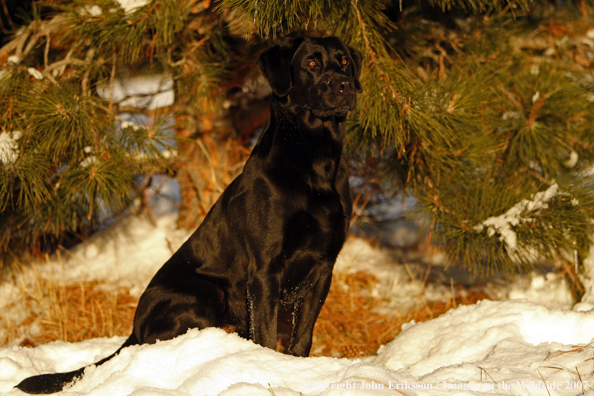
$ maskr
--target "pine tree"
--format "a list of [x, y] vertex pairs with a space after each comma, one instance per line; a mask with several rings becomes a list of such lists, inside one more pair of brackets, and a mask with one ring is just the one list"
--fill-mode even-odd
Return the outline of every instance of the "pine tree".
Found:
[[310, 2], [304, 11], [302, 2], [269, 2], [224, 0], [224, 4], [242, 12], [250, 30], [261, 36], [274, 36], [281, 32], [312, 27], [346, 37], [349, 42], [362, 50], [366, 58], [362, 81], [365, 91], [350, 122], [349, 134], [353, 157], [365, 166], [373, 166], [382, 175], [385, 189], [409, 192], [421, 201], [415, 212], [427, 218], [435, 241], [443, 245], [453, 259], [470, 269], [484, 274], [501, 269], [524, 269], [543, 261], [567, 262], [586, 255], [592, 240], [592, 183], [588, 171], [592, 161], [592, 109], [591, 42], [587, 38], [589, 22], [588, 5], [582, 2], [556, 7], [547, 2], [452, 1], [408, 2]]
[[[347, 145], [355, 174], [364, 175], [366, 180], [385, 195], [401, 192], [415, 196], [419, 203], [413, 212], [426, 219], [434, 242], [441, 244], [455, 261], [476, 272], [523, 269], [547, 260], [567, 266], [586, 256], [591, 244], [594, 189], [589, 171], [594, 157], [594, 81], [592, 77], [594, 38], [589, 0], [572, 2], [476, 0], [381, 1], [353, 0], [268, 1], [254, 0], [153, 0], [125, 10], [132, 2], [106, 0], [94, 1], [49, 0], [38, 3], [47, 7], [16, 32], [0, 53], [2, 125], [0, 161], [0, 245], [4, 251], [20, 252], [24, 246], [40, 246], [93, 225], [129, 206], [145, 185], [137, 179], [156, 173], [175, 173], [182, 186], [181, 226], [194, 226], [213, 199], [201, 202], [205, 176], [194, 169], [199, 157], [208, 162], [213, 148], [232, 138], [246, 144], [265, 120], [267, 99], [260, 93], [265, 85], [254, 64], [258, 53], [269, 45], [296, 35], [336, 35], [363, 52], [365, 61], [361, 81], [364, 89], [355, 112], [349, 117]], [[115, 79], [146, 73], [162, 73], [174, 81], [176, 104], [157, 112], [121, 105], [97, 93], [112, 91]], [[155, 123], [143, 128], [121, 121], [122, 112], [152, 115]], [[248, 113], [247, 122], [235, 122], [232, 115]], [[235, 161], [243, 159], [246, 152], [236, 149]], [[164, 156], [177, 148], [177, 156]], [[174, 124], [175, 136], [166, 127]]]
[[[66, 2], [59, 4], [46, 2], [54, 8], [49, 14], [32, 16], [30, 23], [17, 31], [14, 39], [3, 47], [0, 92], [3, 114], [1, 124], [5, 153], [0, 176], [0, 244], [3, 254], [25, 250], [39, 251], [60, 241], [69, 233], [75, 233], [97, 224], [130, 205], [144, 185], [137, 179], [143, 175], [172, 171], [171, 154], [176, 143], [166, 125], [170, 123], [171, 115], [155, 113], [148, 126], [126, 121], [118, 115], [124, 112], [140, 114], [149, 113], [150, 109], [121, 106], [112, 100], [115, 79], [133, 67], [138, 75], [147, 64], [152, 72], [166, 72], [164, 65], [177, 62], [174, 56], [187, 57], [189, 65], [194, 58], [201, 59], [194, 67], [200, 67], [203, 73], [193, 73], [189, 68], [176, 67], [178, 84], [195, 88], [186, 96], [203, 98], [211, 81], [216, 81], [215, 60], [206, 49], [196, 48], [189, 54], [173, 54], [179, 41], [192, 46], [194, 41], [184, 38], [190, 18], [200, 11], [198, 5], [181, 7], [175, 2], [152, 4], [130, 10], [123, 9], [117, 2]], [[106, 92], [107, 97], [98, 95], [100, 91]]]

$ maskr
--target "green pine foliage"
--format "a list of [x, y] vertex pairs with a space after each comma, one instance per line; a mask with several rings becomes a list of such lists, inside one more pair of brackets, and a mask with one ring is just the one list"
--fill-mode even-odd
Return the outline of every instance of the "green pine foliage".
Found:
[[[480, 127], [465, 137], [467, 145], [455, 144], [455, 153], [462, 153], [457, 169], [438, 166], [422, 174], [428, 181], [417, 179], [412, 188], [424, 203], [417, 210], [430, 216], [436, 240], [442, 243], [452, 256], [474, 271], [486, 273], [499, 269], [526, 269], [544, 259], [556, 262], [577, 252], [584, 258], [587, 254], [592, 234], [592, 180], [588, 173], [592, 166], [592, 92], [588, 85], [589, 75], [560, 60], [553, 58], [541, 63], [534, 63], [534, 59], [524, 53], [514, 54], [508, 35], [502, 35], [488, 62], [478, 54], [464, 53], [464, 59], [458, 60], [446, 80], [453, 78], [466, 80], [474, 90], [480, 89], [479, 96], [473, 103], [480, 106], [470, 111], [484, 121], [469, 123]], [[517, 245], [509, 243], [501, 229], [489, 230], [481, 225], [489, 218], [503, 215], [521, 202], [549, 189], [553, 185], [559, 185], [559, 193], [540, 208], [523, 210], [510, 220], [509, 230], [517, 239]], [[484, 52], [484, 47], [468, 42], [468, 51]], [[469, 65], [468, 59], [480, 59], [479, 64]]]
[[129, 206], [141, 190], [139, 175], [175, 171], [176, 164], [162, 154], [163, 145], [172, 150], [177, 143], [162, 125], [171, 125], [170, 119], [142, 128], [131, 127], [117, 118], [121, 111], [147, 112], [123, 107], [98, 95], [97, 89], [109, 92], [116, 77], [143, 72], [144, 67], [169, 75], [174, 81], [177, 104], [166, 112], [175, 116], [198, 112], [198, 117], [215, 112], [224, 113], [223, 103], [248, 80], [257, 81], [256, 55], [268, 45], [296, 35], [337, 35], [362, 52], [364, 59], [358, 108], [349, 118], [347, 148], [356, 172], [381, 183], [385, 196], [398, 191], [415, 196], [419, 203], [413, 213], [426, 220], [432, 236], [457, 262], [482, 275], [497, 270], [524, 270], [541, 261], [572, 262], [576, 252], [583, 259], [591, 244], [594, 188], [590, 171], [594, 157], [594, 49], [594, 40], [586, 36], [591, 25], [591, 3], [579, 1], [557, 4], [543, 0], [426, 0], [409, 1], [335, 0], [273, 0], [155, 0], [133, 10], [125, 10], [117, 0], [47, 1], [54, 9], [49, 15], [35, 16], [3, 47], [0, 98], [2, 134], [16, 132], [16, 159], [0, 165], [0, 250], [18, 252], [25, 246], [38, 245], [95, 224]]
[[[593, 185], [587, 171], [592, 165], [593, 115], [592, 72], [577, 68], [561, 44], [554, 44], [552, 54], [518, 48], [518, 41], [544, 37], [551, 42], [555, 38], [546, 29], [556, 11], [562, 14], [568, 24], [582, 29], [579, 35], [584, 36], [588, 25], [584, 2], [555, 8], [548, 2], [462, 1], [435, 1], [411, 3], [348, 1], [343, 2], [313, 1], [304, 6], [302, 2], [271, 2], [224, 0], [222, 4], [242, 13], [246, 31], [267, 37], [313, 28], [332, 34], [337, 33], [364, 53], [365, 65], [361, 79], [364, 91], [359, 100], [358, 110], [349, 121], [349, 144], [353, 158], [367, 157], [359, 163], [374, 165], [383, 177], [385, 191], [402, 191], [416, 196], [420, 203], [413, 212], [426, 219], [434, 240], [443, 246], [453, 259], [475, 272], [486, 274], [496, 270], [524, 270], [541, 261], [559, 261], [577, 251], [584, 258], [591, 243]], [[558, 193], [544, 204], [522, 209], [520, 204], [552, 188]], [[507, 219], [509, 227], [488, 229], [483, 223], [499, 216]], [[514, 207], [519, 208], [516, 217], [504, 217]]]
[[147, 128], [142, 126], [121, 128], [117, 119], [98, 99], [87, 96], [73, 79], [59, 84], [38, 80], [23, 68], [14, 66], [14, 70], [5, 72], [0, 81], [0, 101], [10, 104], [11, 113], [0, 122], [4, 131], [18, 131], [12, 160], [3, 163], [0, 172], [1, 222], [0, 243], [6, 249], [46, 243], [63, 235], [65, 231], [74, 232], [101, 221], [129, 206], [137, 190], [136, 175], [157, 170], [165, 171], [169, 165], [160, 148], [173, 147], [171, 137], [159, 122]]
[[[171, 117], [156, 117], [148, 125], [123, 123], [118, 114], [121, 109], [109, 100], [97, 94], [98, 89], [109, 93], [119, 68], [140, 63], [151, 57], [159, 57], [162, 71], [180, 54], [173, 54], [178, 34], [183, 35], [188, 19], [193, 15], [189, 7], [180, 7], [177, 2], [158, 2], [127, 12], [112, 1], [95, 2], [66, 2], [56, 7], [55, 12], [43, 19], [38, 16], [16, 34], [14, 40], [5, 46], [4, 63], [0, 79], [1, 131], [15, 139], [8, 151], [11, 159], [0, 164], [0, 257], [5, 261], [23, 252], [43, 252], [69, 235], [86, 230], [129, 207], [135, 198], [141, 195], [140, 175], [172, 171], [169, 155], [175, 150], [176, 142], [171, 133]], [[217, 80], [212, 74], [200, 76], [208, 84]], [[204, 93], [204, 84], [190, 84], [203, 90], [193, 93], [196, 97]], [[186, 73], [191, 79], [196, 80], [194, 73]], [[176, 82], [185, 85], [181, 76]], [[180, 73], [184, 70], [174, 70], [169, 73]], [[212, 58], [204, 57], [205, 64]]]

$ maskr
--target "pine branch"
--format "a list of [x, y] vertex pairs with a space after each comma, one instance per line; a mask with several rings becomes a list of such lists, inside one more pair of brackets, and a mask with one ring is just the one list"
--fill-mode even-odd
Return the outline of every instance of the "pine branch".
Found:
[[[266, 43], [295, 34], [336, 35], [362, 52], [365, 64], [360, 78], [365, 91], [358, 97], [358, 109], [348, 120], [348, 147], [354, 162], [375, 168], [377, 173], [366, 172], [375, 191], [381, 179], [385, 194], [397, 190], [416, 195], [421, 203], [418, 210], [432, 225], [435, 238], [452, 256], [479, 272], [499, 268], [521, 268], [542, 259], [554, 260], [575, 247], [585, 253], [591, 233], [591, 181], [583, 172], [594, 164], [594, 116], [592, 66], [586, 33], [590, 28], [586, 4], [555, 5], [545, 0], [429, 0], [425, 2], [397, 2], [364, 0], [304, 1], [221, 0], [217, 5], [218, 15], [192, 1], [156, 0], [134, 10], [124, 10], [111, 0], [61, 2], [54, 17], [34, 19], [1, 49], [6, 73], [0, 77], [1, 133], [21, 132], [14, 162], [0, 165], [0, 209], [4, 227], [0, 245], [58, 237], [63, 231], [84, 227], [129, 204], [140, 187], [133, 181], [138, 175], [174, 171], [170, 156], [175, 147], [166, 119], [145, 127], [126, 124], [116, 114], [124, 110], [136, 114], [159, 115], [146, 109], [122, 106], [112, 99], [116, 81], [129, 71], [137, 75], [145, 64], [174, 80], [176, 118], [193, 112], [206, 119], [223, 112], [223, 102], [247, 81], [258, 81], [254, 59]], [[530, 201], [557, 184], [559, 193], [538, 211], [522, 212], [518, 223], [491, 233], [485, 222], [493, 218], [502, 218], [524, 200]], [[516, 250], [512, 250], [501, 230], [515, 234]], [[183, 131], [184, 136], [197, 135], [200, 129], [195, 126]], [[240, 25], [247, 42], [237, 34], [236, 27]]]

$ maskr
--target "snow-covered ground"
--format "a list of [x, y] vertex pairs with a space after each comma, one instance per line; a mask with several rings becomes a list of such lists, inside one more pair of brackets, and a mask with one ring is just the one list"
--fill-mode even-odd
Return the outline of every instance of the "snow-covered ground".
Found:
[[[360, 359], [343, 359], [324, 357], [297, 358], [278, 353], [218, 329], [193, 330], [176, 339], [155, 344], [130, 347], [103, 365], [88, 368], [83, 378], [63, 393], [79, 395], [275, 395], [456, 395], [461, 394], [518, 395], [594, 395], [594, 345], [589, 345], [594, 337], [594, 311], [588, 301], [574, 310], [562, 283], [551, 274], [534, 275], [532, 281], [517, 281], [501, 286], [503, 301], [483, 301], [475, 305], [462, 306], [428, 322], [406, 324], [402, 333], [391, 342], [381, 347], [376, 355]], [[190, 234], [175, 229], [175, 210], [167, 199], [156, 202], [157, 221], [153, 223], [144, 218], [126, 215], [69, 252], [69, 260], [63, 254], [24, 271], [37, 271], [65, 282], [98, 279], [127, 286], [138, 297], [154, 273]], [[35, 374], [73, 370], [111, 354], [124, 340], [124, 336], [73, 343], [55, 342], [32, 348], [13, 346], [0, 348], [0, 395], [18, 395], [22, 393], [12, 387], [25, 378]], [[375, 275], [380, 281], [372, 293], [398, 307], [410, 305], [419, 293], [419, 286], [402, 266], [394, 264], [387, 253], [374, 248], [362, 239], [350, 238], [339, 258], [335, 271], [345, 273], [364, 270]], [[19, 323], [18, 287], [5, 281], [0, 287], [0, 321], [10, 317], [13, 323]], [[425, 284], [425, 298], [439, 299], [450, 292], [449, 285]], [[166, 185], [159, 193], [167, 195]]]
[[[513, 300], [502, 302], [485, 301], [472, 306], [463, 306], [431, 321], [410, 326], [393, 341], [380, 349], [376, 357], [365, 359], [340, 359], [324, 357], [298, 358], [277, 353], [219, 329], [191, 330], [185, 335], [169, 341], [127, 348], [116, 357], [101, 366], [88, 368], [82, 380], [63, 392], [81, 395], [242, 395], [393, 395], [396, 389], [407, 395], [479, 394], [502, 395], [563, 395], [594, 394], [589, 385], [592, 378], [594, 348], [589, 344], [594, 326], [594, 314], [581, 312], [551, 310], [530, 302]], [[74, 344], [56, 342], [31, 349], [7, 348], [0, 350], [0, 391], [7, 395], [17, 395], [22, 393], [10, 388], [24, 377], [42, 372], [72, 370], [114, 351], [125, 338], [117, 337], [109, 339], [96, 339]]]

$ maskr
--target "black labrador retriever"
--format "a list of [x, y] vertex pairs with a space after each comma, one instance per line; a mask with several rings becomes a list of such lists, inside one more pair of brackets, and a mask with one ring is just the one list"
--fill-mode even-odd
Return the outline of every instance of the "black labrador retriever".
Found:
[[[354, 109], [360, 87], [361, 54], [334, 37], [295, 39], [281, 46], [275, 46], [262, 53], [257, 62], [272, 88], [273, 95], [268, 122], [241, 174], [227, 188], [212, 208], [199, 228], [158, 271], [139, 300], [131, 336], [114, 354], [96, 363], [101, 365], [127, 346], [171, 339], [193, 328], [220, 327], [269, 348], [276, 349], [278, 336], [286, 331], [285, 352], [297, 356], [309, 356], [314, 325], [329, 290], [334, 263], [347, 235], [352, 208], [343, 145], [346, 113]], [[43, 394], [56, 392], [83, 374], [84, 367], [71, 372], [39, 375], [25, 379], [16, 387], [28, 393]]]

